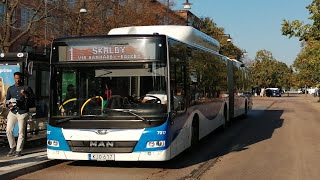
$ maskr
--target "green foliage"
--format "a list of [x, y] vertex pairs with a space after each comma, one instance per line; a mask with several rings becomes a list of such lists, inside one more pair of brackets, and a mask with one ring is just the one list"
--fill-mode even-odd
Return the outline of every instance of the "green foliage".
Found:
[[271, 52], [266, 50], [261, 50], [256, 53], [255, 61], [251, 64], [250, 70], [251, 68], [253, 86], [266, 87], [270, 87], [289, 88], [291, 83], [290, 79], [291, 77], [291, 70], [285, 63], [277, 61], [273, 56]]
[[305, 46], [299, 54], [293, 65], [293, 66], [299, 74], [299, 79], [298, 77], [300, 87], [306, 85], [309, 87], [313, 86], [314, 88], [320, 81], [320, 42], [318, 41], [308, 41]]
[[203, 21], [203, 25], [200, 29], [201, 31], [210, 36], [214, 38], [219, 38], [218, 35], [219, 34], [223, 34], [224, 32], [224, 28], [220, 27], [218, 27], [216, 23], [212, 22], [214, 21], [208, 17], [204, 17], [206, 18], [201, 18], [202, 23]]
[[231, 42], [229, 42], [226, 40], [230, 37], [224, 33], [224, 28], [220, 27], [218, 27], [216, 23], [212, 22], [214, 21], [208, 17], [205, 18], [201, 18], [203, 25], [200, 30], [206, 34], [214, 38], [220, 42], [220, 54], [222, 54], [232, 59], [242, 60], [241, 59], [241, 58], [243, 54], [242, 50], [236, 46]]
[[311, 25], [308, 24], [304, 25], [303, 22], [297, 20], [291, 21], [287, 20], [283, 20], [282, 27], [282, 34], [288, 36], [290, 37], [288, 38], [295, 37], [299, 37], [299, 40], [303, 40], [308, 41], [306, 40], [310, 39], [310, 34], [307, 32], [310, 32]]
[[223, 44], [220, 49], [220, 54], [222, 54], [232, 59], [236, 59], [240, 61], [241, 61], [241, 58], [243, 54], [242, 50], [233, 44], [229, 42], [230, 43]]
[[308, 18], [314, 22], [311, 24], [305, 24], [301, 21], [297, 20], [291, 21], [287, 20], [283, 20], [282, 27], [282, 34], [288, 36], [289, 36], [289, 38], [293, 37], [297, 37], [302, 41], [316, 40], [320, 40], [320, 33], [319, 29], [320, 21], [320, 1], [318, 0], [313, 0], [311, 4], [306, 7], [309, 11], [310, 15], [312, 15]]
[[298, 37], [300, 41], [305, 41], [303, 49], [298, 56], [293, 65], [295, 71], [291, 78], [292, 85], [298, 87], [304, 87], [306, 84], [308, 87], [312, 86], [316, 86], [316, 84], [320, 82], [320, 42], [319, 44], [320, 38], [320, 29], [319, 31], [320, 23], [320, 0], [313, 0], [310, 5], [306, 7], [309, 11], [310, 15], [309, 19], [312, 20], [312, 24], [304, 24], [303, 22], [296, 20], [292, 21], [284, 20], [282, 26], [282, 33], [290, 38], [293, 37]]

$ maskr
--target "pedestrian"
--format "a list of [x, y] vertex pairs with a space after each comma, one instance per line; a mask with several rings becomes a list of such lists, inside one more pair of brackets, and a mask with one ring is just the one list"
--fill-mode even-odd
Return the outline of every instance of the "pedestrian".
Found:
[[262, 88], [260, 93], [260, 97], [264, 97], [265, 92], [265, 88]]
[[[22, 82], [23, 77], [21, 72], [15, 72], [14, 75], [15, 84], [9, 87], [7, 91], [6, 101], [6, 105], [10, 110], [7, 117], [7, 125], [6, 132], [10, 148], [10, 150], [7, 156], [13, 156], [17, 157], [21, 156], [21, 154], [23, 147], [26, 134], [26, 128], [27, 120], [29, 116], [29, 108], [34, 107], [35, 105], [35, 96], [32, 90], [29, 86], [24, 86]], [[15, 138], [13, 132], [14, 127], [18, 120], [18, 139], [16, 144]]]

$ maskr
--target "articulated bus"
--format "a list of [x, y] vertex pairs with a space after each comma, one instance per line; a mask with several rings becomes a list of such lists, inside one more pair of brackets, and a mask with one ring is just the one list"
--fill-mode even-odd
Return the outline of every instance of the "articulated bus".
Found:
[[[7, 117], [9, 109], [5, 107], [6, 96], [7, 90], [11, 85], [15, 84], [14, 77], [14, 72], [21, 72], [24, 76], [23, 83], [31, 87], [34, 92], [36, 96], [36, 108], [30, 108], [29, 118], [26, 125], [26, 137], [27, 141], [46, 138], [46, 131], [47, 133], [46, 125], [48, 120], [49, 102], [49, 56], [27, 53], [1, 53], [0, 56], [0, 141], [7, 141], [6, 132], [6, 127]], [[14, 136], [18, 138], [18, 127], [17, 122], [14, 129]]]
[[229, 120], [237, 116], [245, 115], [252, 106], [251, 97], [246, 93], [251, 91], [248, 82], [248, 73], [241, 63], [218, 54], [220, 44], [216, 40], [189, 26], [170, 26], [137, 26], [112, 29], [108, 35], [58, 38], [53, 41], [50, 65], [51, 70], [50, 85], [50, 108], [47, 135], [47, 154], [49, 159], [116, 161], [163, 161], [170, 160], [186, 149], [196, 144], [201, 139], [219, 127], [224, 127]]

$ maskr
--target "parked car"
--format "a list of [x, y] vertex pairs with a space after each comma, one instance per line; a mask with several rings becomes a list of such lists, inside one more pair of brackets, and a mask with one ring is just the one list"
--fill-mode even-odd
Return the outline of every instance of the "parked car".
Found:
[[281, 94], [279, 89], [275, 88], [267, 88], [265, 91], [266, 96], [269, 97], [281, 97]]

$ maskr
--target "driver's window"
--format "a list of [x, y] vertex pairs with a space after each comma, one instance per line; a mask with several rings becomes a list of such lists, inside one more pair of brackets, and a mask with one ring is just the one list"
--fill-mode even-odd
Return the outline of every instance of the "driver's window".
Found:
[[70, 99], [75, 98], [76, 98], [76, 74], [72, 72], [64, 72], [62, 76], [62, 101], [64, 102]]
[[173, 64], [171, 68], [171, 87], [173, 95], [173, 102], [172, 100], [173, 106], [173, 110], [179, 113], [180, 112], [184, 112], [186, 109], [186, 98], [185, 85], [186, 81], [185, 80], [185, 66], [181, 64]]

